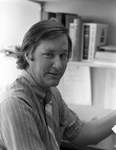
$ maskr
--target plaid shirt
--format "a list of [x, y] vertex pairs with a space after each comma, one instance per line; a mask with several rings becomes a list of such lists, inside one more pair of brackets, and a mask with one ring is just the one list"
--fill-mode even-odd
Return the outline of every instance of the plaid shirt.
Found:
[[[14, 82], [3, 89], [0, 93], [0, 150], [52, 150], [51, 142], [50, 142], [48, 130], [46, 125], [45, 116], [45, 112], [44, 108], [43, 101], [45, 97], [45, 92], [42, 88], [38, 86], [26, 71], [24, 70], [21, 75]], [[56, 139], [60, 147], [61, 141], [63, 139], [70, 141], [76, 138], [78, 135], [82, 127], [82, 123], [78, 117], [73, 111], [69, 109], [65, 102], [63, 101], [61, 96], [58, 90], [54, 87], [55, 88], [51, 88], [52, 97], [53, 105], [53, 109], [54, 129], [54, 133], [56, 137]]]

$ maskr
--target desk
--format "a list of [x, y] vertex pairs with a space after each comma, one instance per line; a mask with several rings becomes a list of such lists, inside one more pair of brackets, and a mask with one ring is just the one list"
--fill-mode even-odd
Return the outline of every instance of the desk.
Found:
[[96, 148], [95, 148], [88, 146], [80, 148], [77, 148], [69, 143], [70, 142], [65, 141], [64, 140], [61, 144], [60, 150], [102, 150], [104, 149]]

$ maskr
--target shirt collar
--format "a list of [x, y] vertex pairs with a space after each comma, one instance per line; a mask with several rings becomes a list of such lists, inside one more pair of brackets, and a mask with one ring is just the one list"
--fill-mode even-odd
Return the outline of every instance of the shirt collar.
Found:
[[46, 92], [41, 88], [42, 87], [38, 85], [30, 75], [26, 70], [23, 70], [21, 74], [21, 76], [22, 76], [27, 79], [30, 83], [34, 91], [37, 95], [43, 99], [45, 98], [46, 94]]

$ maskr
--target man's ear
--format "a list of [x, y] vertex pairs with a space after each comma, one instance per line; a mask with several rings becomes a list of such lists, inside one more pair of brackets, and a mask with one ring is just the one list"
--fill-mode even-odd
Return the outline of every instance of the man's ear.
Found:
[[28, 63], [31, 63], [29, 62], [34, 60], [31, 52], [26, 52], [25, 54], [25, 58]]

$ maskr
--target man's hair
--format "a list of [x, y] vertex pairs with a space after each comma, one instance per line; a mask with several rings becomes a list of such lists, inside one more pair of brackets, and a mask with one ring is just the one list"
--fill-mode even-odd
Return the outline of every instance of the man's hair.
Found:
[[28, 30], [23, 39], [22, 44], [21, 46], [16, 46], [15, 51], [16, 51], [16, 55], [15, 55], [17, 59], [17, 68], [22, 69], [27, 69], [25, 68], [29, 65], [25, 58], [25, 54], [30, 51], [31, 52], [33, 53], [36, 48], [40, 43], [42, 41], [50, 40], [58, 37], [64, 34], [65, 35], [66, 35], [68, 42], [68, 59], [69, 59], [71, 54], [72, 48], [72, 43], [70, 38], [69, 35], [67, 28], [62, 25], [61, 23], [54, 19], [50, 20], [44, 20], [40, 21], [35, 24]]

